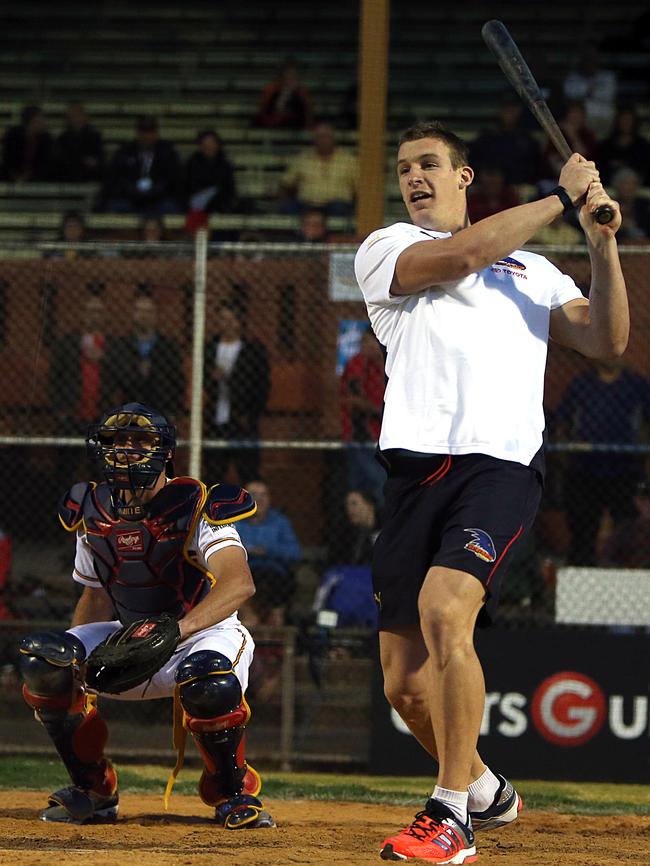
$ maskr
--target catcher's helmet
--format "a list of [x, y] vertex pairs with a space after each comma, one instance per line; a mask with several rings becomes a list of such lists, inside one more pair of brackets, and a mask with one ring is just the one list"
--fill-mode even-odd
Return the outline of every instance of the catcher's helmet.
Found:
[[162, 472], [168, 469], [168, 474], [173, 474], [171, 463], [176, 447], [176, 430], [159, 411], [140, 403], [134, 402], [124, 404], [105, 412], [98, 424], [90, 426], [86, 439], [87, 453], [90, 458], [100, 463], [103, 475], [112, 491], [129, 490], [135, 492], [152, 487]]

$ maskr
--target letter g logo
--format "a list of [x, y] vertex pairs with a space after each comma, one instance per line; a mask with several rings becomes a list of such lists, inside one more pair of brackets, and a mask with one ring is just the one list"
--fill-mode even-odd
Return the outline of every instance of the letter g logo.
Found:
[[596, 735], [604, 723], [606, 714], [606, 701], [603, 692], [595, 681], [583, 674], [569, 671], [556, 674], [548, 678], [541, 683], [533, 696], [532, 705], [532, 715], [534, 724], [541, 736], [553, 744], [566, 747], [579, 746], [586, 742]]

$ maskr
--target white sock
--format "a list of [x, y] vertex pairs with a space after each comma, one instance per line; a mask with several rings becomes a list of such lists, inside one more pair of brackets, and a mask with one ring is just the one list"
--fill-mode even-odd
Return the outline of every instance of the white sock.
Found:
[[468, 791], [455, 791], [443, 788], [436, 785], [431, 796], [432, 798], [441, 802], [449, 808], [457, 819], [463, 824], [468, 824]]
[[493, 802], [500, 785], [500, 781], [496, 775], [487, 767], [486, 770], [474, 781], [468, 787], [468, 809], [473, 812], [482, 812], [489, 808]]

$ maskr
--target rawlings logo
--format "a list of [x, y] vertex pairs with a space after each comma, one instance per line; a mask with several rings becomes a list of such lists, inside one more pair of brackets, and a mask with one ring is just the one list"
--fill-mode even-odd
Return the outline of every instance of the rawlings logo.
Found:
[[141, 530], [131, 530], [127, 532], [116, 533], [116, 544], [118, 552], [136, 553], [144, 552], [144, 544]]
[[148, 636], [156, 627], [157, 623], [153, 622], [145, 622], [139, 626], [132, 632], [131, 637], [134, 638], [144, 638]]
[[494, 544], [489, 534], [483, 530], [475, 528], [469, 528], [464, 530], [464, 532], [472, 533], [472, 537], [463, 548], [471, 552], [480, 559], [486, 562], [494, 562], [496, 558], [496, 552]]

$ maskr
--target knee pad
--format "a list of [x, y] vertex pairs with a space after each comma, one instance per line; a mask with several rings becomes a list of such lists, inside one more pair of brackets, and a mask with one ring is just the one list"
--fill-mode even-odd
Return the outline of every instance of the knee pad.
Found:
[[224, 717], [233, 722], [227, 727], [234, 727], [245, 723], [246, 718], [239, 719], [241, 708], [245, 706], [240, 682], [234, 672], [232, 662], [224, 655], [216, 651], [202, 650], [189, 655], [178, 668], [175, 675], [176, 682], [180, 687], [180, 702], [187, 716], [193, 719], [210, 720]]
[[44, 632], [29, 635], [23, 638], [20, 643], [19, 669], [24, 682], [23, 694], [27, 702], [36, 709], [68, 709], [74, 702], [79, 690], [75, 681], [73, 666], [78, 665], [85, 660], [85, 649], [81, 641], [73, 635], [65, 632]]

